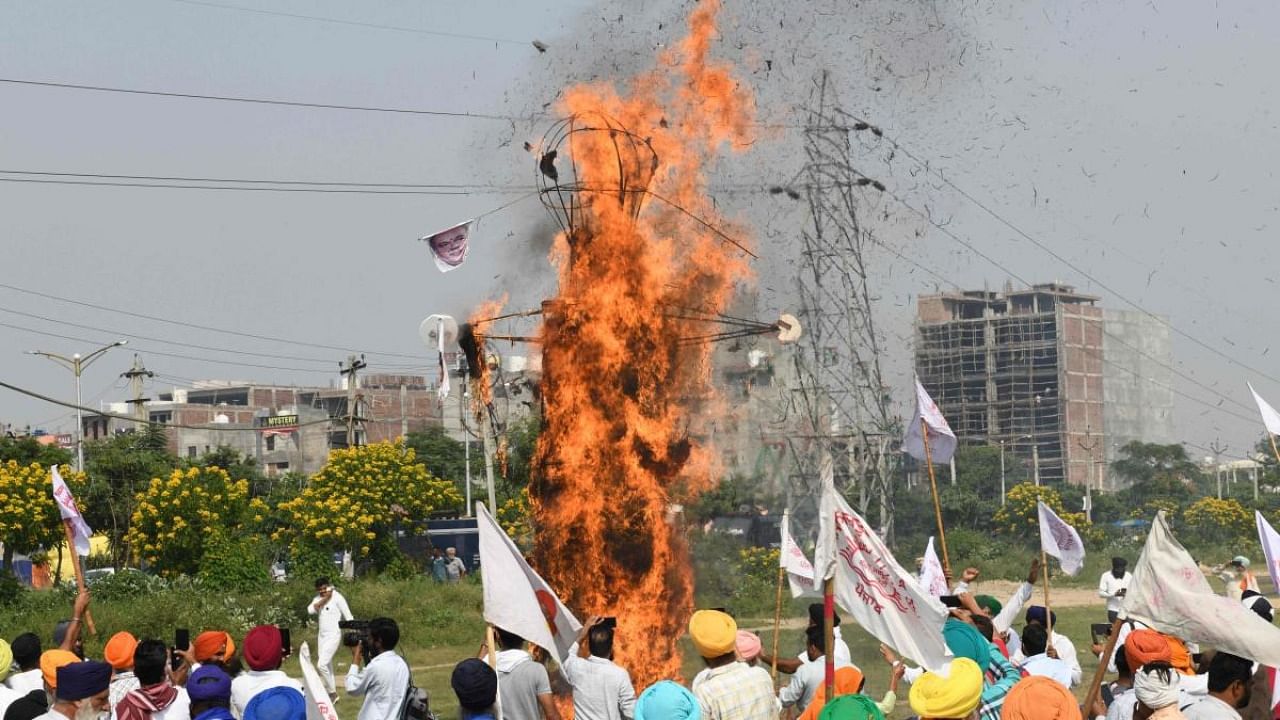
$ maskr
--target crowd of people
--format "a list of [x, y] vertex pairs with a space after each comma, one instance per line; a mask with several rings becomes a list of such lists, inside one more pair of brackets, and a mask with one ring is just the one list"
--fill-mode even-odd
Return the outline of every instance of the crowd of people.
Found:
[[[239, 646], [229, 632], [213, 629], [202, 631], [184, 648], [173, 647], [158, 639], [138, 638], [126, 631], [117, 632], [105, 642], [102, 659], [87, 659], [81, 637], [92, 600], [88, 590], [81, 590], [74, 601], [72, 617], [55, 625], [48, 648], [36, 632], [26, 632], [9, 641], [0, 640], [0, 720], [210, 720], [302, 720], [315, 714], [315, 703], [308, 703], [304, 683], [281, 670], [292, 649], [279, 626], [256, 625], [244, 635]], [[364, 635], [351, 644], [352, 659], [345, 681], [345, 695], [361, 699], [358, 720], [397, 719], [405, 707], [412, 684], [408, 665], [396, 651], [400, 631], [394, 619], [380, 618], [368, 621]], [[318, 674], [332, 702], [338, 699], [331, 661], [342, 639], [338, 622], [353, 619], [345, 600], [325, 577], [316, 580], [316, 597], [306, 609], [318, 619]]]
[[[687, 686], [667, 680], [637, 691], [629, 671], [615, 661], [615, 619], [589, 617], [563, 663], [551, 663], [547, 652], [507, 629], [493, 627], [494, 646], [456, 665], [450, 679], [463, 720], [510, 720], [562, 720], [558, 696], [571, 697], [573, 717], [578, 720], [879, 720], [901, 713], [902, 691], [913, 715], [928, 720], [1236, 720], [1278, 720], [1270, 705], [1275, 672], [1232, 654], [1200, 649], [1129, 620], [1121, 624], [1108, 668], [1116, 678], [1102, 686], [1091, 706], [1081, 707], [1072, 691], [1085, 681], [1075, 643], [1058, 629], [1056, 614], [1030, 602], [1041, 568], [1036, 560], [1024, 580], [1005, 601], [969, 590], [980, 571], [968, 567], [953, 591], [958, 600], [941, 632], [952, 657], [944, 667], [928, 670], [911, 666], [886, 646], [879, 651], [889, 667], [887, 686], [873, 691], [844, 637], [836, 614], [831, 645], [834, 685], [828, 694], [824, 605], [811, 604], [803, 644], [796, 657], [770, 656], [758, 635], [738, 627], [734, 617], [721, 610], [699, 610], [689, 619], [688, 634], [704, 666]], [[92, 598], [84, 590], [76, 597], [71, 617], [54, 628], [48, 648], [34, 631], [0, 644], [0, 720], [301, 720], [308, 715], [307, 686], [280, 669], [292, 649], [279, 627], [261, 624], [244, 635], [239, 644], [225, 630], [204, 630], [184, 649], [121, 631], [108, 638], [101, 659], [86, 659], [81, 636]], [[409, 665], [396, 651], [400, 628], [387, 617], [369, 621], [355, 643], [345, 641], [340, 623], [354, 618], [345, 598], [323, 577], [306, 611], [317, 620], [316, 684], [308, 689], [340, 699], [332, 663], [340, 645], [353, 646], [344, 686], [345, 695], [362, 698], [357, 720], [401, 720], [414, 690]], [[1113, 621], [1131, 580], [1124, 560], [1116, 557], [1097, 588]], [[1274, 618], [1270, 602], [1243, 581], [1239, 601], [1270, 623]], [[1103, 638], [1095, 636], [1089, 650], [1103, 661]]]

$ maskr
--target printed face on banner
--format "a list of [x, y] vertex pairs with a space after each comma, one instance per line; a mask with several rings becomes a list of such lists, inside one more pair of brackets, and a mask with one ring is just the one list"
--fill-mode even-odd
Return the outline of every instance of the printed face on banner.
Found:
[[469, 225], [463, 225], [442, 232], [430, 237], [428, 243], [436, 258], [441, 262], [451, 267], [460, 266], [466, 258], [468, 246], [467, 240]]
[[907, 586], [867, 544], [866, 539], [873, 531], [854, 515], [838, 512], [835, 516], [838, 541], [838, 553], [845, 564], [856, 576], [855, 588], [856, 596], [878, 614], [883, 613], [887, 605], [892, 605], [897, 612], [918, 615], [915, 602], [908, 592]]

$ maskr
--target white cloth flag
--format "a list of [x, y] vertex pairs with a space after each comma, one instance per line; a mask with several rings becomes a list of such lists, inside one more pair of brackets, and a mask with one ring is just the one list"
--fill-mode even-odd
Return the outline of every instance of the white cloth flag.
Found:
[[336, 710], [318, 671], [312, 662], [309, 644], [303, 641], [299, 649], [299, 656], [300, 666], [303, 675], [309, 718], [313, 710], [320, 720], [339, 720]]
[[794, 540], [790, 532], [789, 521], [789, 513], [785, 511], [780, 528], [781, 533], [780, 554], [780, 567], [786, 571], [791, 593], [793, 598], [817, 596], [821, 594], [816, 585], [814, 567]]
[[1265, 426], [1268, 432], [1273, 435], [1280, 435], [1280, 413], [1263, 399], [1252, 387], [1252, 385], [1247, 383], [1250, 390], [1257, 405]]
[[1259, 617], [1240, 602], [1214, 592], [1196, 562], [1173, 536], [1162, 511], [1157, 516], [1133, 572], [1132, 579], [1121, 609], [1120, 617], [1141, 621], [1156, 630], [1250, 659], [1270, 667], [1280, 666], [1280, 629]]
[[551, 588], [527, 563], [518, 549], [482, 503], [477, 502], [476, 507], [483, 592], [483, 615], [486, 622], [515, 634], [555, 655], [561, 663], [566, 659], [582, 625], [560, 601]]
[[445, 361], [445, 320], [442, 316], [438, 321], [437, 333], [438, 345], [438, 355], [441, 374], [440, 384], [438, 390], [438, 399], [443, 400], [448, 398], [451, 389], [448, 368]]
[[822, 528], [815, 566], [829, 569], [834, 577], [834, 597], [837, 604], [870, 634], [902, 655], [931, 670], [938, 671], [951, 660], [942, 635], [942, 628], [948, 616], [947, 608], [919, 584], [915, 577], [902, 568], [872, 529], [832, 487], [828, 485], [824, 490], [820, 507]]
[[926, 461], [922, 423], [928, 427], [929, 456], [934, 464], [944, 464], [950, 462], [956, 450], [957, 440], [940, 410], [918, 379], [915, 381], [917, 400], [915, 413], [905, 432], [901, 447], [902, 451], [922, 462]]
[[1076, 530], [1064, 521], [1048, 506], [1040, 500], [1038, 506], [1041, 546], [1043, 552], [1059, 559], [1063, 571], [1068, 575], [1075, 577], [1083, 567], [1085, 556], [1084, 544]]
[[83, 518], [76, 504], [74, 497], [61, 476], [56, 465], [51, 467], [52, 490], [53, 496], [59, 508], [61, 518], [65, 521], [70, 521], [73, 534], [75, 552], [81, 556], [88, 556], [90, 552], [90, 539], [92, 531]]
[[[1275, 586], [1280, 588], [1280, 584], [1277, 580], [1280, 576], [1280, 548], [1280, 536], [1260, 512], [1255, 510], [1255, 518], [1260, 541], [1269, 573]], [[1272, 690], [1271, 707], [1276, 707], [1280, 702], [1280, 683], [1276, 683]]]
[[469, 249], [469, 235], [476, 220], [467, 221], [438, 232], [420, 238], [421, 241], [427, 242], [438, 270], [443, 273], [448, 272], [462, 266], [466, 259]]
[[944, 569], [935, 549], [934, 538], [930, 535], [924, 556], [920, 576], [920, 584], [931, 596], [938, 597], [949, 594], [947, 582]]

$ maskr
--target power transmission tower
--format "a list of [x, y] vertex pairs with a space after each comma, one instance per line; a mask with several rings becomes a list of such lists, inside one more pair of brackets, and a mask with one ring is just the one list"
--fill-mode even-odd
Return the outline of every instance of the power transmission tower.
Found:
[[358, 358], [354, 355], [349, 355], [346, 364], [340, 364], [340, 372], [346, 379], [347, 398], [345, 419], [346, 427], [346, 439], [347, 447], [358, 447], [361, 443], [361, 435], [363, 431], [363, 423], [365, 419], [360, 412], [363, 396], [358, 390], [358, 372], [368, 366], [362, 353]]
[[880, 531], [889, 543], [893, 537], [894, 477], [897, 454], [889, 451], [900, 433], [900, 421], [891, 408], [890, 390], [883, 378], [881, 363], [883, 340], [876, 324], [868, 249], [878, 243], [871, 230], [862, 223], [861, 210], [869, 203], [863, 194], [883, 190], [883, 185], [859, 171], [849, 132], [875, 129], [851, 119], [840, 107], [825, 70], [816, 78], [807, 111], [804, 147], [807, 161], [803, 171], [803, 198], [811, 217], [802, 234], [802, 267], [798, 284], [807, 343], [796, 352], [799, 397], [806, 434], [817, 442], [792, 445], [799, 467], [811, 478], [819, 455], [830, 452], [837, 465], [837, 480], [858, 493], [855, 501], [864, 515], [877, 508]]
[[154, 378], [154, 372], [147, 370], [139, 355], [135, 353], [132, 368], [120, 375], [128, 379], [130, 384], [131, 399], [127, 401], [131, 408], [131, 414], [138, 421], [135, 426], [135, 430], [142, 430], [147, 419], [145, 403], [151, 399], [143, 396], [144, 388], [144, 378]]

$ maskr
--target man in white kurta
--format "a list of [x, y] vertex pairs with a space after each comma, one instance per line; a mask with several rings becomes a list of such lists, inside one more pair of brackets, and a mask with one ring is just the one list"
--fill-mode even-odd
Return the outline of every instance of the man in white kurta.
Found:
[[332, 664], [334, 656], [341, 642], [341, 632], [338, 622], [352, 620], [353, 616], [344, 597], [332, 585], [327, 578], [316, 579], [317, 594], [308, 607], [308, 613], [318, 617], [318, 629], [316, 666], [331, 697], [336, 696], [336, 684]]

